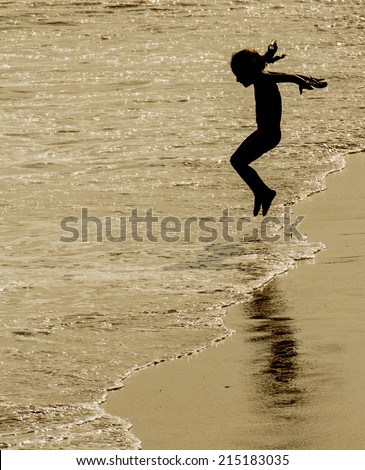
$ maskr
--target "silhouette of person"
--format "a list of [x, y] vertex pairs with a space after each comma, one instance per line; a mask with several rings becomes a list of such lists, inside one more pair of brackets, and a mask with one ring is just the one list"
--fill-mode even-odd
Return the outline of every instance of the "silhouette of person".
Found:
[[245, 139], [231, 157], [230, 161], [233, 167], [252, 191], [255, 197], [253, 215], [257, 216], [261, 208], [264, 217], [267, 213], [271, 204], [276, 195], [276, 191], [268, 187], [262, 180], [258, 174], [250, 165], [255, 160], [279, 144], [281, 137], [281, 131], [280, 126], [282, 110], [281, 97], [277, 84], [284, 82], [298, 84], [301, 95], [303, 89], [324, 88], [328, 84], [324, 80], [297, 74], [277, 73], [264, 70], [267, 65], [285, 57], [285, 55], [275, 56], [278, 48], [276, 41], [269, 45], [266, 53], [262, 55], [255, 50], [245, 49], [233, 54], [231, 61], [231, 68], [238, 82], [247, 88], [253, 84], [256, 106], [256, 115], [257, 129]]

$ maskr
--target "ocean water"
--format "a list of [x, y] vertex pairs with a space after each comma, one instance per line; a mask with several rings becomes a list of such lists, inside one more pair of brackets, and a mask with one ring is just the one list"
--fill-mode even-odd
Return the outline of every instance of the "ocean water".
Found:
[[[322, 243], [285, 236], [285, 217], [289, 218], [292, 203], [324, 188], [324, 175], [343, 167], [345, 154], [364, 147], [363, 52], [365, 19], [362, 0], [241, 1], [213, 0], [194, 2], [181, 0], [87, 1], [0, 1], [1, 101], [0, 280], [1, 330], [0, 447], [18, 449], [138, 449], [139, 441], [127, 421], [107, 414], [100, 406], [108, 391], [121, 385], [122, 378], [139, 368], [203, 348], [229, 334], [222, 321], [227, 305], [247, 300], [254, 290], [301, 259], [315, 256]], [[260, 220], [252, 221], [252, 196], [230, 166], [229, 157], [245, 137], [255, 129], [253, 90], [240, 87], [229, 69], [230, 55], [241, 48], [255, 47], [263, 51], [274, 38], [288, 57], [273, 66], [272, 70], [302, 73], [328, 79], [329, 89], [300, 93], [295, 85], [280, 84], [283, 100], [283, 137], [279, 146], [254, 164], [262, 176], [279, 193], [269, 215], [275, 218], [263, 233]], [[228, 225], [219, 220], [224, 214], [232, 218]]]

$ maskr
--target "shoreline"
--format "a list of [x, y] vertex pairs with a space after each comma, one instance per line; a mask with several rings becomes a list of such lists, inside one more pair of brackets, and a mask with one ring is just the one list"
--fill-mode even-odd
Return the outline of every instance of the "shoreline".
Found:
[[103, 408], [109, 413], [131, 421], [133, 434], [142, 442], [142, 449], [360, 449], [365, 441], [365, 413], [360, 405], [365, 391], [365, 367], [360, 363], [365, 350], [362, 340], [365, 330], [362, 308], [365, 300], [361, 281], [365, 266], [364, 254], [365, 249], [361, 234], [365, 232], [365, 212], [361, 204], [365, 196], [365, 191], [360, 182], [365, 169], [364, 159], [360, 153], [346, 157], [346, 168], [326, 177], [327, 189], [294, 205], [294, 214], [307, 214], [300, 227], [315, 242], [324, 242], [328, 248], [317, 253], [314, 260], [299, 262], [287, 272], [276, 277], [255, 293], [251, 301], [230, 307], [223, 321], [228, 329], [234, 329], [236, 333], [197, 354], [142, 369], [126, 378], [122, 389], [109, 393]]

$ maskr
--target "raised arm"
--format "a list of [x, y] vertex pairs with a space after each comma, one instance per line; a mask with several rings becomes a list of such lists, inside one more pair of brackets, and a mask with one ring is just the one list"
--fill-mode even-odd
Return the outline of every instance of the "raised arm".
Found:
[[291, 74], [276, 72], [265, 72], [272, 77], [276, 83], [293, 83], [299, 86], [300, 93], [301, 95], [304, 89], [312, 90], [314, 88], [322, 88], [327, 87], [327, 82], [323, 79], [319, 79], [298, 74]]

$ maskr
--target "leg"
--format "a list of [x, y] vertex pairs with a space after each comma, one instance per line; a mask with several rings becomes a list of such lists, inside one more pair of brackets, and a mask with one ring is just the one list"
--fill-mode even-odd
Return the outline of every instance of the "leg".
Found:
[[257, 130], [252, 134], [243, 142], [232, 156], [230, 161], [233, 167], [253, 192], [255, 197], [254, 213], [255, 217], [259, 212], [262, 204], [263, 214], [265, 216], [276, 194], [276, 192], [270, 189], [262, 180], [258, 174], [249, 164], [258, 158], [269, 150], [277, 145], [280, 139], [280, 135], [275, 137], [267, 135], [265, 135], [262, 131]]

